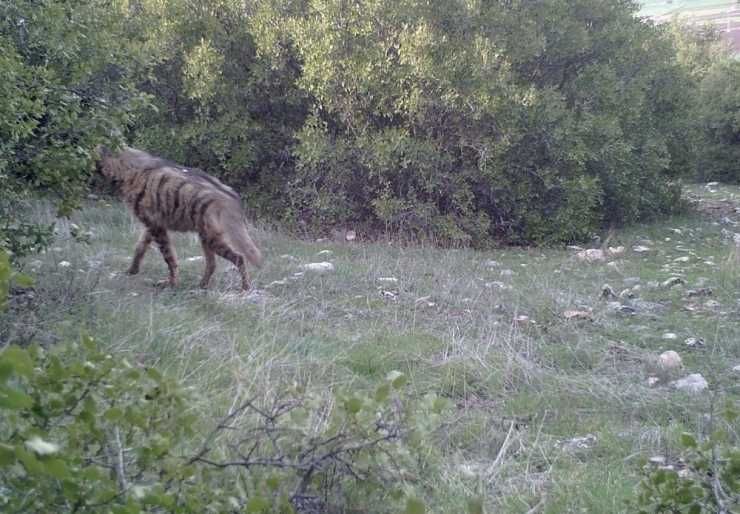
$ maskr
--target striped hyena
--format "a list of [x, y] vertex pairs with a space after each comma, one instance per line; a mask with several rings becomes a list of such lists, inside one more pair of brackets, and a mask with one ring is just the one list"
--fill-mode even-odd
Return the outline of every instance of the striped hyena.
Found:
[[122, 193], [124, 199], [144, 226], [143, 230], [134, 250], [133, 261], [125, 273], [133, 275], [139, 272], [143, 259], [152, 241], [157, 244], [169, 269], [169, 279], [161, 281], [159, 285], [174, 286], [179, 281], [177, 257], [167, 231], [198, 232], [205, 255], [205, 272], [199, 286], [204, 287], [208, 284], [216, 268], [216, 254], [234, 263], [241, 273], [241, 286], [245, 291], [250, 285], [250, 278], [246, 266], [247, 259], [258, 268], [262, 267], [262, 257], [248, 233], [242, 200], [232, 188], [199, 170], [182, 167], [134, 148], [126, 147], [114, 153], [102, 145], [94, 149], [98, 157], [97, 169], [105, 177]]

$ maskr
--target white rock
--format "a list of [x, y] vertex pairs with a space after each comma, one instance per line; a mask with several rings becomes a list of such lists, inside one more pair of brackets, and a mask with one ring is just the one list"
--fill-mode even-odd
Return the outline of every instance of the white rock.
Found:
[[648, 387], [654, 387], [658, 384], [660, 379], [657, 377], [649, 377], [647, 381]]
[[650, 288], [658, 288], [660, 287], [660, 283], [656, 281], [650, 281], [645, 285]]
[[205, 257], [203, 256], [193, 256], [195, 257], [186, 258], [185, 261], [190, 262], [200, 262], [205, 261]]
[[649, 251], [650, 249], [644, 246], [637, 246], [633, 247], [633, 249], [634, 252], [641, 253]]
[[740, 365], [737, 365], [732, 368], [732, 371], [736, 372], [740, 372]]
[[293, 256], [288, 254], [284, 254], [280, 256], [282, 260], [283, 259], [286, 260], [294, 261], [297, 259]]
[[328, 250], [323, 250], [317, 253], [316, 256], [328, 256], [332, 255], [333, 252], [332, 251], [327, 249]]
[[395, 292], [389, 291], [380, 291], [380, 294], [383, 298], [392, 300], [396, 299], [397, 295]]
[[395, 283], [398, 281], [397, 278], [393, 277], [379, 277], [378, 276], [377, 281], [382, 282], [386, 282]]
[[662, 336], [663, 339], [677, 339], [677, 335], [674, 333], [664, 333]]
[[508, 269], [505, 269], [501, 271], [500, 276], [513, 276], [517, 274], [517, 273], [512, 270]]
[[662, 354], [658, 357], [658, 362], [660, 366], [665, 367], [674, 367], [682, 365], [682, 360], [678, 353], [672, 350], [668, 350]]
[[607, 254], [610, 255], [618, 254], [624, 252], [624, 246], [620, 246], [616, 247], [608, 247], [606, 251]]
[[704, 377], [700, 374], [692, 374], [684, 378], [671, 382], [670, 385], [679, 390], [683, 390], [694, 393], [700, 392], [708, 388], [708, 384]]
[[678, 263], [682, 263], [689, 262], [690, 258], [689, 256], [684, 256], [674, 259], [674, 262]]
[[593, 262], [603, 260], [604, 256], [604, 252], [599, 249], [589, 249], [579, 252], [577, 255], [579, 259], [585, 261], [589, 262]]
[[334, 270], [334, 265], [329, 262], [318, 262], [316, 263], [310, 263], [303, 265], [301, 265], [301, 269], [307, 271], [311, 271], [319, 273], [323, 273]]
[[718, 186], [719, 184], [718, 182], [714, 181], [710, 182], [709, 181], [706, 185], [705, 183], [705, 187], [711, 187]]
[[704, 303], [704, 307], [708, 309], [713, 309], [719, 307], [719, 302], [713, 300], [709, 300]]
[[58, 267], [70, 267], [71, 265], [71, 263], [66, 261], [62, 261], [58, 263]]
[[705, 345], [704, 340], [691, 337], [685, 340], [684, 343], [686, 346], [694, 348], [700, 348], [704, 346]]
[[487, 267], [496, 267], [500, 266], [500, 262], [492, 260], [489, 260], [486, 264]]

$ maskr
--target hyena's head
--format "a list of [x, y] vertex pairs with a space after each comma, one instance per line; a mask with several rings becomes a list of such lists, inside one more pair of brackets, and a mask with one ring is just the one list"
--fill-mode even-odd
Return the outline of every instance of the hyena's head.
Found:
[[102, 175], [106, 177], [105, 168], [106, 160], [112, 156], [111, 151], [106, 147], [102, 145], [98, 145], [94, 150], [95, 155], [97, 156], [96, 163], [96, 171]]

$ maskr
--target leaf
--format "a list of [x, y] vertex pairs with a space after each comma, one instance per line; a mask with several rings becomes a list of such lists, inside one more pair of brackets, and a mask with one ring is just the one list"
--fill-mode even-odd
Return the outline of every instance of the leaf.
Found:
[[399, 389], [405, 385], [407, 381], [406, 375], [401, 372], [397, 371], [391, 371], [387, 376], [387, 380], [391, 383], [394, 389]]
[[707, 451], [716, 446], [719, 441], [725, 437], [725, 431], [722, 429], [717, 429], [711, 436], [709, 440], [701, 446], [701, 451]]
[[345, 404], [345, 408], [349, 413], [354, 414], [358, 413], [362, 406], [362, 401], [358, 398], [352, 396]]
[[106, 410], [103, 415], [103, 419], [111, 421], [118, 421], [123, 418], [124, 412], [121, 408], [113, 407]]
[[680, 436], [680, 441], [683, 446], [687, 448], [697, 448], [697, 443], [695, 438], [691, 433], [683, 432]]
[[384, 384], [376, 389], [374, 397], [375, 401], [379, 403], [386, 399], [390, 395], [391, 388], [389, 384]]
[[247, 513], [259, 513], [265, 511], [270, 505], [260, 496], [253, 496], [246, 504], [245, 509]]
[[483, 514], [483, 509], [484, 499], [483, 495], [477, 495], [470, 497], [467, 501], [467, 509], [470, 514]]
[[29, 377], [33, 374], [33, 363], [27, 351], [14, 345], [6, 348], [0, 355], [0, 362], [4, 364], [9, 363], [13, 368], [13, 372], [18, 375]]
[[34, 281], [32, 278], [25, 276], [20, 275], [16, 275], [14, 276], [14, 280], [19, 286], [26, 287], [30, 287], [34, 285]]
[[146, 366], [148, 367], [145, 367], [145, 372], [151, 379], [155, 381], [160, 382], [162, 381], [162, 374], [155, 368], [150, 366]]
[[72, 478], [70, 471], [65, 462], [59, 459], [50, 459], [42, 461], [42, 465], [47, 473], [54, 478], [62, 480], [63, 479]]
[[7, 388], [3, 391], [0, 391], [0, 408], [4, 408], [12, 410], [19, 410], [23, 408], [29, 408], [34, 405], [34, 401], [32, 397], [25, 393], [14, 389]]
[[279, 488], [281, 481], [279, 476], [277, 475], [270, 475], [266, 480], [265, 482], [267, 487], [271, 490], [276, 490]]
[[0, 467], [10, 464], [15, 461], [16, 457], [16, 450], [14, 446], [0, 443]]
[[406, 502], [406, 506], [405, 511], [406, 514], [425, 514], [425, 507], [424, 503], [420, 500], [416, 498], [408, 498]]

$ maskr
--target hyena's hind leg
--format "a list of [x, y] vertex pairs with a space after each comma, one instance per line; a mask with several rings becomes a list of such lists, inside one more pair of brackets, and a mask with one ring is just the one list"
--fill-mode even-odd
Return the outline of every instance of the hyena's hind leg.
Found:
[[149, 230], [154, 241], [158, 246], [163, 257], [169, 269], [170, 277], [166, 280], [162, 280], [157, 283], [158, 286], [176, 286], [179, 281], [177, 255], [169, 237], [167, 229], [159, 227], [150, 227]]
[[200, 282], [198, 287], [205, 288], [208, 284], [216, 268], [216, 255], [214, 252], [206, 242], [207, 240], [206, 236], [201, 235], [201, 243], [205, 258], [205, 269], [204, 274]]
[[234, 249], [226, 240], [222, 233], [204, 240], [204, 246], [207, 246], [218, 255], [232, 262], [238, 269], [241, 275], [241, 282], [242, 290], [247, 290], [250, 286], [250, 278], [246, 266], [246, 261], [245, 257], [236, 251]]
[[134, 275], [140, 272], [142, 262], [148, 250], [151, 243], [154, 239], [149, 229], [145, 227], [142, 231], [134, 249], [133, 261], [130, 266], [126, 269], [125, 274]]

